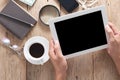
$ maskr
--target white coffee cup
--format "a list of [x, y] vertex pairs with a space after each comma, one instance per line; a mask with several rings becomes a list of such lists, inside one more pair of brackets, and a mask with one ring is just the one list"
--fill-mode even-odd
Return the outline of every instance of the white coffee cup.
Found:
[[[49, 60], [49, 54], [48, 56], [49, 48], [49, 41], [45, 38], [40, 36], [36, 36], [31, 38], [25, 43], [24, 50], [24, 55], [27, 61], [31, 63], [36, 65], [40, 65], [41, 64], [42, 65]], [[43, 52], [41, 56], [40, 57], [41, 52], [40, 54], [41, 51], [38, 51], [39, 50], [43, 50], [42, 51]], [[38, 52], [34, 53], [32, 53], [36, 51], [34, 51], [35, 50]], [[37, 58], [35, 54], [37, 54], [38, 57]], [[33, 49], [33, 51], [32, 50]]]

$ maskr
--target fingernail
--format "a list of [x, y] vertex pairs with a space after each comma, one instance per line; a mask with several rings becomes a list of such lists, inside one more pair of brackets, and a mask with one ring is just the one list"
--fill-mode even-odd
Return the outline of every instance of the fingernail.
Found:
[[109, 26], [110, 25], [106, 25], [105, 28], [108, 28]]
[[58, 40], [55, 40], [55, 44], [58, 44]]
[[106, 25], [105, 28], [107, 31], [111, 29], [110, 28], [109, 25]]

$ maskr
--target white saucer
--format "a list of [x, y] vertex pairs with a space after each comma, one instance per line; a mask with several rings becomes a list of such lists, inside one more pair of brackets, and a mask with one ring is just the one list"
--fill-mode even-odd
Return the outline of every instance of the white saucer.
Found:
[[[49, 42], [46, 38], [38, 36], [34, 37], [33, 37], [28, 40], [25, 44], [24, 49], [24, 55], [28, 62], [29, 62], [36, 65], [40, 65], [41, 64], [42, 65], [49, 60], [49, 54], [48, 56], [49, 48]], [[43, 45], [44, 49], [44, 54], [39, 58], [32, 57], [29, 52], [29, 49], [32, 44], [34, 44], [35, 43], [39, 43]]]

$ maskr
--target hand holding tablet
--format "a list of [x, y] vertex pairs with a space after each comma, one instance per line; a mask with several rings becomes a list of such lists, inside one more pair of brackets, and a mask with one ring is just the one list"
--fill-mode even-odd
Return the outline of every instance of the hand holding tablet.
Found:
[[63, 16], [50, 20], [49, 23], [50, 27], [53, 37], [54, 40], [58, 40], [60, 44], [61, 50], [64, 56], [65, 55], [66, 57], [70, 57], [77, 56], [83, 54], [88, 53], [99, 50], [106, 48], [107, 48], [107, 39], [104, 26], [107, 25], [107, 17], [106, 13], [105, 8], [104, 6], [100, 6], [98, 7], [97, 7], [89, 9], [82, 11], [77, 12]]

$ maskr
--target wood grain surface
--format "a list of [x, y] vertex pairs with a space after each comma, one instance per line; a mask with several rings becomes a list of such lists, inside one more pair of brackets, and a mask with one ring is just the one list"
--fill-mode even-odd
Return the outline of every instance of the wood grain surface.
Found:
[[[105, 50], [100, 50], [102, 51], [97, 51], [92, 53], [83, 55], [73, 58], [68, 59], [67, 61], [68, 63], [67, 80], [120, 80], [120, 76], [119, 76], [115, 66], [112, 60], [107, 53], [107, 51]], [[14, 53], [14, 52], [5, 47], [1, 44], [0, 45], [0, 72], [1, 72], [0, 76], [0, 80], [54, 80], [54, 70], [52, 65], [50, 61], [49, 61], [43, 65], [38, 65], [40, 66], [33, 65], [23, 59], [22, 59], [15, 54]], [[53, 39], [52, 38], [50, 30], [48, 26], [46, 26], [40, 22], [39, 17], [39, 12], [42, 7], [48, 4], [50, 4], [54, 5], [60, 10], [61, 16], [64, 15], [68, 14], [58, 2], [57, 0], [36, 0], [35, 4], [31, 7], [28, 6], [22, 3], [18, 0], [15, 0], [15, 1], [28, 11], [38, 22], [35, 26], [26, 37], [22, 40], [17, 39], [15, 36], [14, 36], [1, 25], [0, 26], [0, 38], [7, 37], [10, 39], [12, 44], [16, 44], [20, 46], [21, 47], [23, 47], [26, 41], [30, 38], [34, 36], [42, 36], [48, 39], [49, 40]], [[120, 5], [120, 0], [99, 0], [97, 4], [94, 6], [105, 5], [106, 7], [109, 21], [113, 22], [120, 30], [120, 9], [119, 11]], [[8, 0], [0, 0], [0, 10], [2, 10], [6, 4], [7, 4]], [[83, 9], [79, 6], [80, 7], [73, 11], [75, 12]]]

